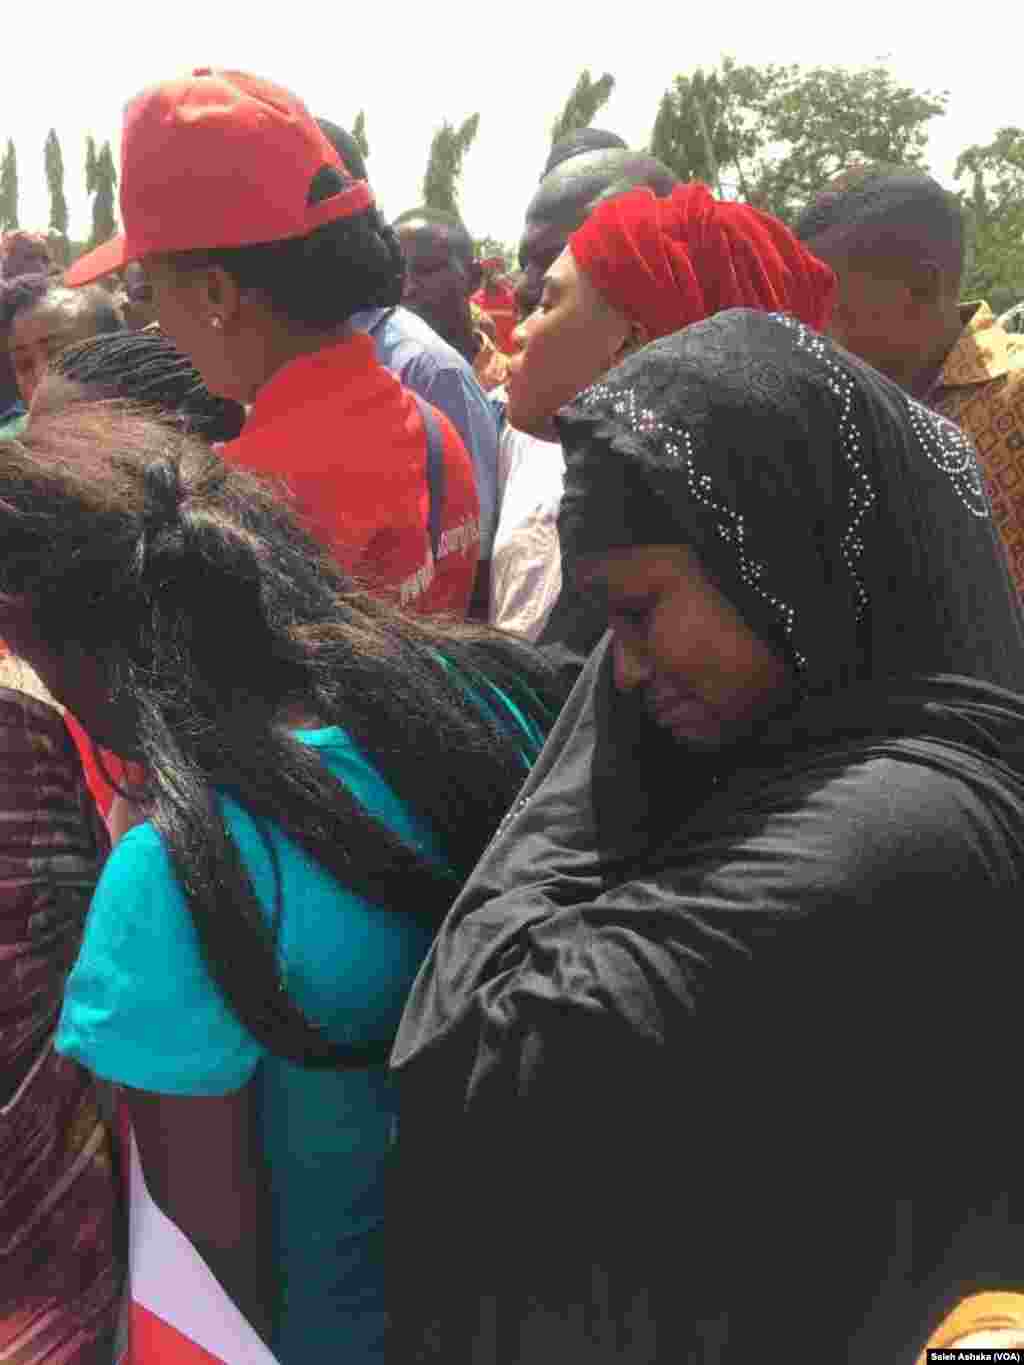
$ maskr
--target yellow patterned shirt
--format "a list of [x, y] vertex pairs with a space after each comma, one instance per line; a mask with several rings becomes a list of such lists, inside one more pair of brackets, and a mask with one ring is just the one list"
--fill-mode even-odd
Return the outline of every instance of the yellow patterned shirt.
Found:
[[974, 443], [985, 478], [995, 522], [1006, 550], [1011, 575], [1019, 595], [1024, 599], [1024, 340], [1004, 331], [985, 302], [964, 304], [961, 310], [965, 328], [949, 355], [927, 400], [933, 409], [958, 424]]

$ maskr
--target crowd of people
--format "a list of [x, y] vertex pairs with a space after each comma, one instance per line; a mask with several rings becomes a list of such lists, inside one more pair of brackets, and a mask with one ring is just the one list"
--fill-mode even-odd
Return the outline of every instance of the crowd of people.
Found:
[[1024, 871], [1024, 352], [981, 301], [962, 302], [963, 224], [957, 201], [919, 169], [865, 164], [824, 185], [791, 228], [750, 205], [720, 200], [612, 134], [584, 128], [553, 148], [524, 214], [517, 277], [481, 259], [460, 219], [419, 205], [386, 222], [354, 139], [288, 91], [252, 75], [203, 68], [143, 91], [126, 105], [120, 170], [122, 234], [60, 271], [41, 237], [13, 232], [0, 245], [0, 984], [0, 1362], [49, 1365], [614, 1362], [739, 1362], [775, 1348], [796, 1361], [917, 1362], [929, 1347], [1024, 1347], [1024, 1219], [1015, 1202], [1016, 914]]

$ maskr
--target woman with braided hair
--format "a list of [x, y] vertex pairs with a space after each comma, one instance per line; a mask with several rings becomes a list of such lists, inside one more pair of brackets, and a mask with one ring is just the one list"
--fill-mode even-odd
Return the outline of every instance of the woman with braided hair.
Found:
[[[55, 410], [75, 399], [117, 398], [129, 400], [169, 420], [209, 444], [219, 444], [236, 439], [245, 423], [245, 411], [240, 403], [210, 393], [192, 362], [156, 329], [136, 332], [122, 331], [102, 334], [73, 344], [54, 357], [33, 398], [33, 413]], [[134, 816], [123, 797], [117, 797], [103, 772], [124, 786], [126, 775], [123, 764], [109, 752], [98, 761], [91, 740], [71, 711], [64, 716], [79, 751], [89, 788], [115, 839]]]
[[100, 335], [67, 347], [51, 363], [51, 375], [43, 380], [33, 405], [33, 412], [54, 408], [68, 400], [67, 381], [80, 389], [79, 397], [125, 399], [170, 419], [196, 437], [212, 445], [233, 441], [240, 435], [245, 421], [245, 409], [238, 401], [212, 394], [192, 362], [157, 328]]
[[[383, 1329], [380, 1246], [384, 1162], [395, 1114], [384, 1065], [403, 1000], [435, 928], [514, 797], [561, 697], [530, 647], [482, 628], [435, 625], [355, 590], [274, 488], [174, 428], [106, 400], [37, 412], [25, 437], [0, 452], [0, 631], [101, 746], [145, 766], [147, 789], [134, 794], [147, 818], [117, 843], [93, 900], [81, 953], [70, 979], [57, 1046], [101, 1076], [124, 1085], [146, 1184], [157, 1207], [185, 1234], [219, 1284], [284, 1363], [376, 1359]], [[163, 1282], [166, 1315], [187, 1311]]]

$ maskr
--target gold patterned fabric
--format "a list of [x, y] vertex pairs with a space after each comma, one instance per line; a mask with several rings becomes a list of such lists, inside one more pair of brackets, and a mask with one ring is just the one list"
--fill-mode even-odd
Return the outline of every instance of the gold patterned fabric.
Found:
[[928, 400], [936, 411], [958, 424], [975, 445], [992, 505], [993, 519], [1003, 541], [1011, 574], [1019, 596], [1024, 596], [1024, 338], [1013, 337], [1000, 325], [985, 302], [965, 304], [961, 311], [965, 326], [958, 342], [948, 356]]

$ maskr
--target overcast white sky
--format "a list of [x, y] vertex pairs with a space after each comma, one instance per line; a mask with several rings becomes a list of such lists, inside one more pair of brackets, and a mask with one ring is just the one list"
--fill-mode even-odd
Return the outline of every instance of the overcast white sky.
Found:
[[616, 75], [617, 90], [596, 121], [638, 146], [648, 139], [659, 99], [674, 75], [730, 53], [741, 61], [860, 65], [885, 56], [898, 78], [919, 88], [950, 91], [949, 113], [934, 122], [930, 156], [933, 173], [950, 185], [957, 152], [1008, 124], [1024, 123], [1024, 0], [995, 0], [977, 9], [984, 22], [975, 30], [969, 9], [956, 8], [947, 22], [940, 7], [909, 0], [863, 0], [838, 6], [804, 1], [685, 5], [659, 0], [603, 5], [574, 2], [561, 7], [535, 0], [498, 8], [460, 0], [413, 6], [403, 1], [283, 5], [276, 17], [264, 18], [251, 0], [170, 0], [157, 5], [115, 0], [85, 6], [58, 0], [37, 15], [15, 2], [3, 22], [5, 58], [0, 92], [0, 138], [14, 137], [19, 156], [21, 225], [44, 228], [49, 220], [42, 151], [49, 127], [56, 127], [64, 151], [71, 237], [87, 236], [90, 224], [83, 169], [85, 136], [118, 143], [122, 103], [138, 89], [199, 65], [232, 66], [264, 75], [299, 92], [315, 114], [347, 126], [365, 108], [370, 145], [369, 172], [382, 206], [391, 217], [418, 203], [431, 134], [444, 117], [456, 122], [479, 110], [481, 131], [465, 163], [461, 210], [472, 233], [514, 242], [547, 149], [550, 124], [583, 67]]

